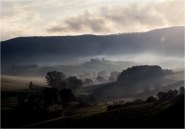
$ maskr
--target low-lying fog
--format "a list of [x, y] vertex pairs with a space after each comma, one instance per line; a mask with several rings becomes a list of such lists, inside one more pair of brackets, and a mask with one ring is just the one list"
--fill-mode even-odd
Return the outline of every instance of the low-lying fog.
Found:
[[130, 55], [132, 54], [126, 55], [113, 55], [115, 56], [108, 55], [104, 55], [96, 56], [81, 58], [78, 59], [77, 62], [83, 62], [88, 61], [92, 58], [96, 58], [100, 59], [105, 58], [105, 60], [116, 61], [123, 61], [128, 62], [126, 61], [133, 62], [134, 62], [140, 65], [158, 65], [165, 69], [169, 69], [182, 68], [184, 67], [184, 57], [167, 56], [162, 55], [158, 55], [150, 53], [144, 53], [142, 54], [136, 54]]

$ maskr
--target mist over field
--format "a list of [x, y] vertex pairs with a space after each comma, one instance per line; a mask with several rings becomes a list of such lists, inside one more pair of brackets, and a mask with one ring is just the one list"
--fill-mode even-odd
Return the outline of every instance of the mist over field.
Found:
[[12, 0], [7, 1], [3, 0], [0, 7], [1, 16], [1, 20], [0, 24], [1, 28], [0, 40], [1, 50], [1, 73], [0, 77], [1, 95], [1, 128], [46, 128], [117, 128], [184, 128], [184, 73], [185, 69], [184, 64], [184, 1], [153, 0], [147, 1], [134, 0], [130, 1], [126, 0], [100, 0], [96, 1], [92, 0], [75, 0], [71, 1], [59, 0], [36, 1]]
[[120, 34], [104, 36], [90, 35], [68, 36], [46, 37], [22, 37], [16, 38], [1, 42], [1, 46], [2, 50], [1, 53], [2, 57], [1, 60], [3, 69], [7, 69], [13, 65], [26, 64], [53, 65], [66, 64], [78, 64], [83, 62], [88, 61], [92, 58], [104, 58], [108, 60], [117, 61], [131, 61], [136, 62], [142, 64], [147, 64], [160, 65], [165, 68], [172, 68], [183, 67], [184, 51], [184, 27], [172, 27], [170, 28], [158, 29], [142, 33]]

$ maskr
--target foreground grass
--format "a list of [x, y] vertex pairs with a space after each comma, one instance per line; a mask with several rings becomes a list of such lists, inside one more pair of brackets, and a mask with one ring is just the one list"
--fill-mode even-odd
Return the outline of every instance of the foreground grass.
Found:
[[[79, 107], [75, 107], [65, 112], [65, 116], [56, 118], [42, 119], [38, 121], [27, 121], [25, 120], [29, 120], [29, 116], [21, 119], [19, 117], [19, 113], [12, 110], [7, 109], [2, 111], [2, 119], [3, 127], [29, 127], [33, 128], [38, 127], [45, 128], [43, 127], [51, 128], [55, 128], [55, 127], [59, 128], [76, 127], [80, 128], [85, 127], [85, 128], [92, 127], [103, 127], [107, 128], [111, 127], [134, 128], [150, 128], [150, 127], [154, 128], [161, 127], [161, 128], [165, 127], [169, 128], [170, 127], [183, 127], [184, 119], [184, 94], [175, 97], [169, 100], [158, 101], [153, 103], [147, 103], [125, 107], [109, 111], [106, 110], [107, 105], [100, 103], [100, 105], [92, 105]], [[34, 123], [38, 122], [40, 123]]]
[[[108, 128], [112, 127], [133, 128], [158, 128], [156, 127], [163, 128], [174, 128], [178, 127], [179, 128], [183, 128], [184, 126], [184, 93], [173, 98], [167, 100], [159, 101], [151, 103], [148, 103], [126, 107], [109, 111], [102, 111], [104, 110], [104, 105], [92, 106], [88, 107], [90, 108], [85, 107], [81, 108], [76, 108], [76, 113], [80, 112], [80, 110], [84, 110], [84, 114], [80, 113], [72, 116], [59, 118], [30, 125], [23, 127], [41, 127], [54, 128], [75, 127], [79, 128], [84, 127], [86, 128], [91, 127], [103, 127]], [[94, 109], [98, 109], [98, 107], [100, 112], [102, 107], [103, 110], [99, 113]], [[86, 112], [90, 112], [89, 114]]]
[[165, 108], [157, 106], [153, 106], [153, 103], [149, 104], [146, 104], [134, 106], [126, 107], [119, 109], [111, 111], [106, 111], [101, 113], [93, 114], [77, 115], [72, 117], [68, 117], [46, 122], [38, 123], [33, 125], [27, 126], [30, 127], [53, 127], [51, 128], [58, 127], [155, 127], [155, 124], [160, 120], [156, 119], [157, 117]]

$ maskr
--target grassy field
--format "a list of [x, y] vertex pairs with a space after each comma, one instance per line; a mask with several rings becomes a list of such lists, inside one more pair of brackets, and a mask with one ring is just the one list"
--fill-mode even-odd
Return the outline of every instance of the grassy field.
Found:
[[[72, 117], [68, 117], [55, 119], [48, 121], [34, 124], [26, 126], [27, 127], [33, 127], [31, 128], [38, 127], [110, 127], [114, 126], [111, 124], [120, 124], [118, 125], [121, 127], [130, 127], [127, 125], [132, 125], [131, 123], [133, 122], [138, 124], [138, 123], [142, 124], [152, 119], [162, 111], [162, 108], [157, 107], [159, 106], [153, 107], [152, 104], [146, 104], [144, 105], [140, 105], [136, 106], [126, 107], [123, 108], [110, 111], [107, 111], [105, 105], [97, 106], [91, 106], [83, 108], [75, 109], [76, 114], [72, 114], [74, 115]], [[142, 116], [143, 117], [142, 121], [138, 118]], [[74, 112], [72, 109], [70, 112]], [[121, 124], [122, 122], [122, 125], [120, 125]]]
[[[163, 119], [161, 115], [165, 111], [169, 109], [175, 105], [174, 101], [169, 100], [171, 101], [160, 101], [152, 103], [148, 103], [134, 106], [124, 107], [120, 109], [116, 109], [111, 111], [106, 111], [106, 105], [101, 105], [85, 107], [77, 108], [69, 111], [75, 113], [70, 115], [74, 115], [68, 117], [68, 116], [46, 121], [41, 122], [29, 125], [23, 127], [32, 127], [30, 128], [41, 127], [53, 128], [58, 127], [56, 128], [63, 127], [75, 127], [79, 128], [84, 127], [109, 127], [122, 127], [126, 128], [133, 127], [131, 128], [144, 127], [149, 127], [147, 128], [154, 127], [166, 127], [165, 123], [160, 122], [164, 120]], [[182, 122], [181, 125], [182, 127]], [[178, 124], [177, 127], [179, 126]]]
[[4, 110], [11, 109], [16, 106], [17, 106], [18, 96], [20, 92], [30, 92], [29, 88], [29, 84], [31, 80], [34, 84], [35, 84], [43, 86], [44, 85], [46, 85], [45, 78], [31, 77], [33, 78], [28, 77], [24, 77], [12, 76], [1, 75], [1, 110]]
[[34, 84], [40, 85], [44, 86], [42, 85], [47, 85], [46, 83], [46, 79], [43, 77], [27, 77], [13, 76], [1, 75], [1, 90], [4, 91], [14, 91], [18, 90], [27, 89], [29, 88], [29, 84], [31, 80]]

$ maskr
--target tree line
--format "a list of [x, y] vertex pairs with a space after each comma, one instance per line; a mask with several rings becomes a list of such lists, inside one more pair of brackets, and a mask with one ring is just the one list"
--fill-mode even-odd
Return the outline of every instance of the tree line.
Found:
[[162, 101], [170, 99], [178, 95], [179, 94], [184, 94], [184, 86], [182, 86], [178, 89], [180, 90], [175, 89], [173, 90], [163, 91], [158, 92], [156, 96], [158, 97], [150, 96], [145, 99], [147, 100], [137, 99], [131, 102], [126, 102], [125, 104], [124, 100], [118, 101], [113, 101], [113, 105], [111, 105], [107, 106], [107, 110], [112, 110], [128, 106], [141, 104], [145, 103], [149, 103], [158, 101]]

